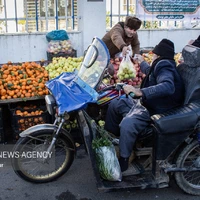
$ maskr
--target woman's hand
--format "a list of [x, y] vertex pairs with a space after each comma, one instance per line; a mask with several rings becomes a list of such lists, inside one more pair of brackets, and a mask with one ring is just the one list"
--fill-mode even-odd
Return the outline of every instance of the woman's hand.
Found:
[[133, 92], [135, 96], [140, 97], [142, 96], [142, 93], [140, 89], [138, 88], [136, 88], [130, 85], [125, 85], [124, 84], [123, 89], [126, 94], [131, 94], [129, 93]]

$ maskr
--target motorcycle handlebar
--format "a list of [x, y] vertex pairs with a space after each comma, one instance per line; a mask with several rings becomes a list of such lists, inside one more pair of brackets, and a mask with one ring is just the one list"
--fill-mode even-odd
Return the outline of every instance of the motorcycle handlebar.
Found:
[[133, 99], [135, 96], [136, 95], [132, 92], [130, 92], [129, 94]]
[[[123, 90], [123, 86], [127, 84], [125, 83], [117, 83], [117, 84], [106, 87], [102, 89], [101, 88], [101, 92], [103, 92], [109, 90], [115, 89], [115, 90], [119, 91]], [[132, 92], [131, 92], [127, 95], [130, 95], [133, 99], [135, 96], [136, 95]]]

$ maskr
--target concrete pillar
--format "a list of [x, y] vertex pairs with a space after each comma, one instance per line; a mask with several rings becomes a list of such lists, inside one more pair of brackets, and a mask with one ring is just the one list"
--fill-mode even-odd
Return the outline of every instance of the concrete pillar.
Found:
[[79, 31], [81, 31], [82, 35], [82, 51], [86, 50], [87, 48], [91, 43], [94, 36], [96, 36], [100, 38], [102, 38], [106, 32], [106, 0], [99, 0], [93, 1], [83, 0], [79, 0], [77, 1], [78, 5], [78, 16], [80, 16], [79, 20], [78, 21]]

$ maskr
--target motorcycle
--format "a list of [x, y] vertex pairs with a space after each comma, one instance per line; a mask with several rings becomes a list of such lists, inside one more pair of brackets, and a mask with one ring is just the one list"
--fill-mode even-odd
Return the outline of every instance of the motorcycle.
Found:
[[[122, 181], [108, 181], [101, 178], [95, 159], [95, 154], [92, 148], [92, 141], [94, 137], [98, 119], [104, 119], [106, 113], [106, 109], [110, 101], [115, 98], [119, 98], [123, 93], [122, 87], [124, 83], [108, 86], [102, 83], [103, 78], [108, 75], [109, 63], [110, 58], [108, 50], [105, 44], [99, 38], [95, 37], [92, 43], [87, 50], [83, 62], [79, 71], [71, 74], [62, 74], [57, 78], [49, 81], [46, 86], [50, 89], [51, 95], [45, 95], [46, 106], [50, 115], [55, 116], [55, 120], [53, 124], [42, 124], [31, 127], [21, 133], [20, 138], [15, 145], [14, 150], [22, 154], [29, 151], [42, 152], [46, 152], [47, 156], [37, 157], [35, 159], [23, 156], [12, 159], [12, 165], [14, 170], [18, 176], [27, 181], [38, 183], [43, 183], [53, 181], [66, 173], [71, 166], [75, 157], [77, 148], [74, 139], [69, 130], [65, 129], [64, 126], [70, 119], [77, 119], [81, 137], [86, 150], [90, 157], [97, 183], [97, 186], [100, 191], [105, 191], [130, 188], [161, 188], [168, 187], [171, 175], [173, 175], [178, 185], [184, 192], [194, 195], [200, 195], [200, 125], [199, 121], [200, 111], [200, 102], [194, 101], [187, 103], [183, 106], [162, 114], [152, 116], [152, 123], [143, 132], [138, 138], [133, 150], [134, 154], [134, 160], [138, 162], [144, 169], [143, 173], [123, 177]], [[113, 143], [117, 146], [118, 138], [110, 134]], [[188, 74], [187, 69], [183, 69], [182, 74]], [[196, 89], [190, 92], [195, 93]], [[196, 76], [200, 73], [195, 73]]]

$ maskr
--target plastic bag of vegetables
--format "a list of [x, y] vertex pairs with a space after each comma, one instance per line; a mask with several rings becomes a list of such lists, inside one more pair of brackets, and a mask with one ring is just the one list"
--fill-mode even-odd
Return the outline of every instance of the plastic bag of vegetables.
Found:
[[115, 149], [112, 143], [108, 138], [104, 137], [99, 137], [101, 138], [95, 138], [92, 142], [92, 146], [95, 151], [96, 160], [98, 169], [100, 174], [103, 179], [111, 181], [121, 181], [122, 179], [122, 175], [120, 167], [117, 156], [116, 155]]
[[70, 40], [53, 40], [48, 43], [48, 47], [47, 52], [55, 54], [62, 53], [71, 54], [72, 52], [72, 46]]
[[117, 73], [117, 77], [121, 80], [125, 80], [133, 78], [137, 77], [136, 76], [136, 71], [134, 65], [131, 60], [129, 55], [127, 55], [124, 57], [123, 58], [119, 66], [119, 69]]

